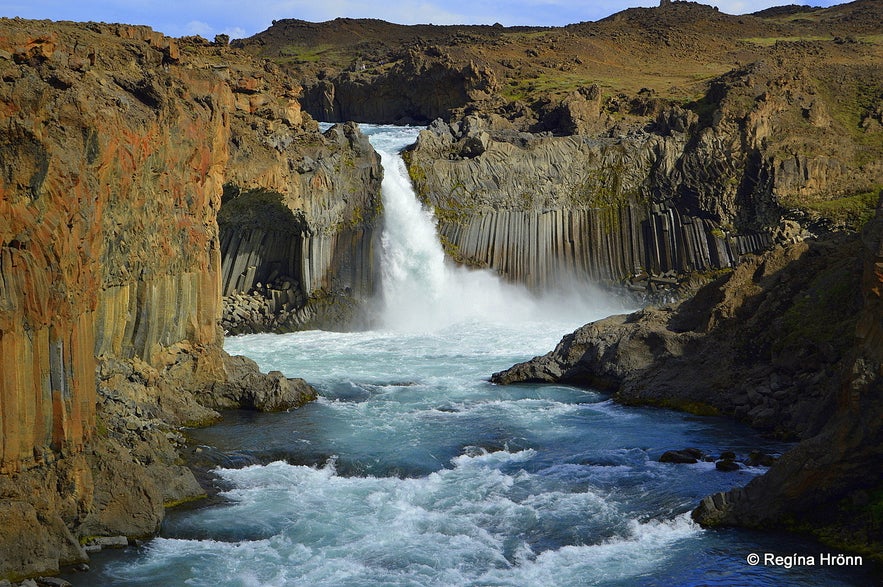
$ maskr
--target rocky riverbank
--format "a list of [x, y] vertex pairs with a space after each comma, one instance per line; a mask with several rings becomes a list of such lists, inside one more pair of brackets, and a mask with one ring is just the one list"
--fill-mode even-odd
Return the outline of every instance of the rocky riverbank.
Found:
[[[859, 240], [805, 238], [860, 223], [881, 184], [880, 2], [862, 0], [838, 8], [732, 17], [687, 1], [628, 11], [604, 21], [553, 30], [425, 26], [418, 29], [360, 21], [338, 21], [336, 38], [364, 56], [319, 67], [285, 37], [293, 30], [309, 46], [329, 28], [285, 21], [243, 47], [289, 48], [281, 64], [248, 56], [219, 39], [171, 39], [142, 26], [0, 19], [0, 461], [0, 578], [55, 573], [59, 564], [85, 560], [85, 545], [98, 536], [137, 538], [155, 532], [167, 506], [199, 496], [202, 491], [178, 457], [182, 427], [211, 424], [220, 408], [289, 409], [312, 397], [310, 387], [277, 374], [261, 375], [250, 362], [223, 353], [223, 330], [242, 332], [353, 325], [377, 288], [376, 248], [381, 208], [379, 159], [354, 124], [341, 124], [323, 133], [301, 107], [300, 95], [315, 112], [387, 122], [441, 118], [408, 155], [417, 192], [437, 211], [442, 239], [454, 260], [492, 269], [541, 289], [567, 274], [626, 283], [638, 293], [682, 283], [691, 272], [711, 270], [696, 283], [738, 265], [686, 303], [592, 324], [562, 343], [560, 356], [526, 373], [618, 387], [621, 400], [733, 415], [783, 437], [828, 438], [840, 447], [815, 462], [855, 464], [823, 499], [848, 498], [862, 512], [879, 512], [879, 490], [855, 487], [861, 471], [879, 474], [873, 452], [860, 447], [874, 429], [879, 361], [879, 268], [859, 272]], [[786, 499], [796, 510], [758, 508], [756, 502], [782, 491], [807, 495], [815, 485], [794, 461], [784, 460], [752, 490], [712, 499], [701, 518], [709, 523], [761, 524], [786, 517], [798, 526], [813, 500]], [[369, 27], [395, 46], [362, 44]], [[590, 369], [580, 357], [600, 357]], [[687, 375], [704, 387], [684, 385]], [[684, 69], [699, 62], [711, 70]]]
[[499, 385], [523, 382], [564, 382], [612, 390], [613, 398], [624, 403], [669, 407], [698, 413], [729, 415], [777, 436], [803, 439], [765, 474], [745, 487], [706, 498], [693, 515], [702, 524], [810, 530], [826, 541], [883, 559], [883, 544], [878, 517], [880, 499], [883, 372], [883, 270], [883, 193], [875, 217], [861, 234], [783, 246], [749, 259], [684, 302], [593, 322], [566, 336], [552, 352], [491, 376]]

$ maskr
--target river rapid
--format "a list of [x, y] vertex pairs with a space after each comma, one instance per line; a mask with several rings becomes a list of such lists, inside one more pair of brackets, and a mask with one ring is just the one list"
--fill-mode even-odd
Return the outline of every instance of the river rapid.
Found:
[[417, 203], [397, 151], [413, 141], [419, 129], [364, 126], [384, 162], [383, 297], [375, 330], [344, 333], [315, 331], [278, 335], [264, 334], [227, 338], [225, 349], [254, 358], [262, 368], [306, 379], [321, 393], [318, 401], [290, 413], [229, 412], [219, 426], [190, 432], [204, 459], [216, 464], [212, 479], [221, 492], [206, 505], [170, 512], [160, 537], [122, 553], [100, 553], [88, 575], [90, 585], [512, 586], [645, 585], [863, 585], [870, 581], [860, 568], [747, 564], [750, 553], [817, 556], [831, 550], [794, 536], [731, 530], [706, 531], [691, 522], [689, 512], [705, 495], [744, 484], [764, 469], [747, 467], [725, 474], [708, 461], [690, 465], [657, 462], [664, 450], [696, 447], [714, 456], [731, 449], [742, 460], [754, 449], [777, 454], [788, 448], [729, 421], [663, 410], [622, 407], [600, 392], [559, 385], [495, 386], [487, 381], [491, 373], [552, 349], [562, 336], [584, 323], [627, 308], [586, 285], [539, 299], [486, 273], [456, 268], [447, 263], [435, 236], [433, 216]]

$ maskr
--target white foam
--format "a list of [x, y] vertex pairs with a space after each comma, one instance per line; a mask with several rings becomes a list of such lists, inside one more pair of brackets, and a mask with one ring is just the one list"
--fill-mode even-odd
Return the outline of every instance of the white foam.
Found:
[[[121, 579], [174, 572], [188, 576], [187, 585], [228, 584], [393, 585], [488, 584], [514, 585], [549, 584], [550, 577], [568, 577], [573, 572], [598, 574], [599, 564], [627, 576], [636, 569], [632, 556], [652, 566], [663, 554], [665, 544], [699, 530], [684, 521], [621, 525], [622, 535], [599, 544], [539, 550], [529, 542], [554, 528], [566, 532], [580, 524], [614, 525], [621, 516], [613, 503], [595, 492], [535, 491], [541, 480], [517, 467], [536, 458], [535, 450], [475, 452], [452, 459], [453, 467], [416, 479], [338, 476], [333, 461], [322, 467], [292, 466], [283, 462], [216, 471], [233, 488], [223, 493], [233, 504], [201, 514], [198, 523], [210, 533], [217, 525], [233, 522], [247, 528], [271, 529], [273, 534], [256, 539], [231, 541], [156, 539], [138, 562], [114, 569]], [[630, 564], [620, 560], [628, 554]]]

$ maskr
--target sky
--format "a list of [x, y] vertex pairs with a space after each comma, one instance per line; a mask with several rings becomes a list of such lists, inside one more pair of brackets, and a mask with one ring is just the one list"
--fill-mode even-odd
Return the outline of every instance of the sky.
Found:
[[[111, 22], [147, 25], [170, 36], [200, 35], [211, 40], [217, 34], [226, 34], [233, 38], [247, 37], [269, 28], [273, 20], [293, 18], [316, 22], [331, 20], [338, 17], [375, 18], [402, 24], [486, 24], [556, 26], [585, 21], [595, 21], [630, 7], [650, 7], [659, 5], [658, 0], [401, 0], [379, 2], [375, 0], [20, 0], [0, 0], [0, 16], [36, 19]], [[702, 0], [727, 14], [745, 14], [774, 6], [797, 3], [801, 0]], [[806, 0], [809, 5], [826, 7], [843, 2], [837, 0]]]

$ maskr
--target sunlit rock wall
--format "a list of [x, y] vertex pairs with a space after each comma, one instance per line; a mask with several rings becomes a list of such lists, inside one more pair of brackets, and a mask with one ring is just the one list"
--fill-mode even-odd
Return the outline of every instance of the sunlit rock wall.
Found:
[[[731, 230], [733, 216], [721, 217], [722, 209], [709, 210], [683, 204], [683, 185], [672, 179], [684, 175], [685, 151], [690, 138], [685, 132], [605, 138], [576, 135], [563, 138], [485, 129], [481, 120], [469, 119], [454, 127], [438, 124], [421, 134], [416, 147], [406, 154], [410, 172], [419, 196], [436, 210], [440, 234], [452, 257], [467, 264], [492, 268], [511, 279], [542, 290], [568, 278], [615, 281], [637, 273], [682, 273], [732, 266], [743, 253], [761, 250], [771, 243], [772, 230]], [[732, 182], [719, 182], [703, 189], [720, 192], [717, 199], [724, 204], [734, 198]]]
[[101, 31], [82, 29], [48, 34], [39, 23], [2, 22], [2, 140], [0, 219], [0, 344], [3, 359], [0, 471], [9, 472], [50, 459], [49, 455], [80, 450], [94, 429], [96, 357], [111, 355], [157, 361], [159, 350], [185, 340], [194, 345], [220, 345], [216, 321], [220, 308], [216, 215], [227, 158], [227, 125], [223, 112], [198, 100], [208, 94], [220, 105], [232, 95], [224, 81], [204, 70], [168, 72], [179, 54], [174, 42], [143, 27], [122, 27]]

